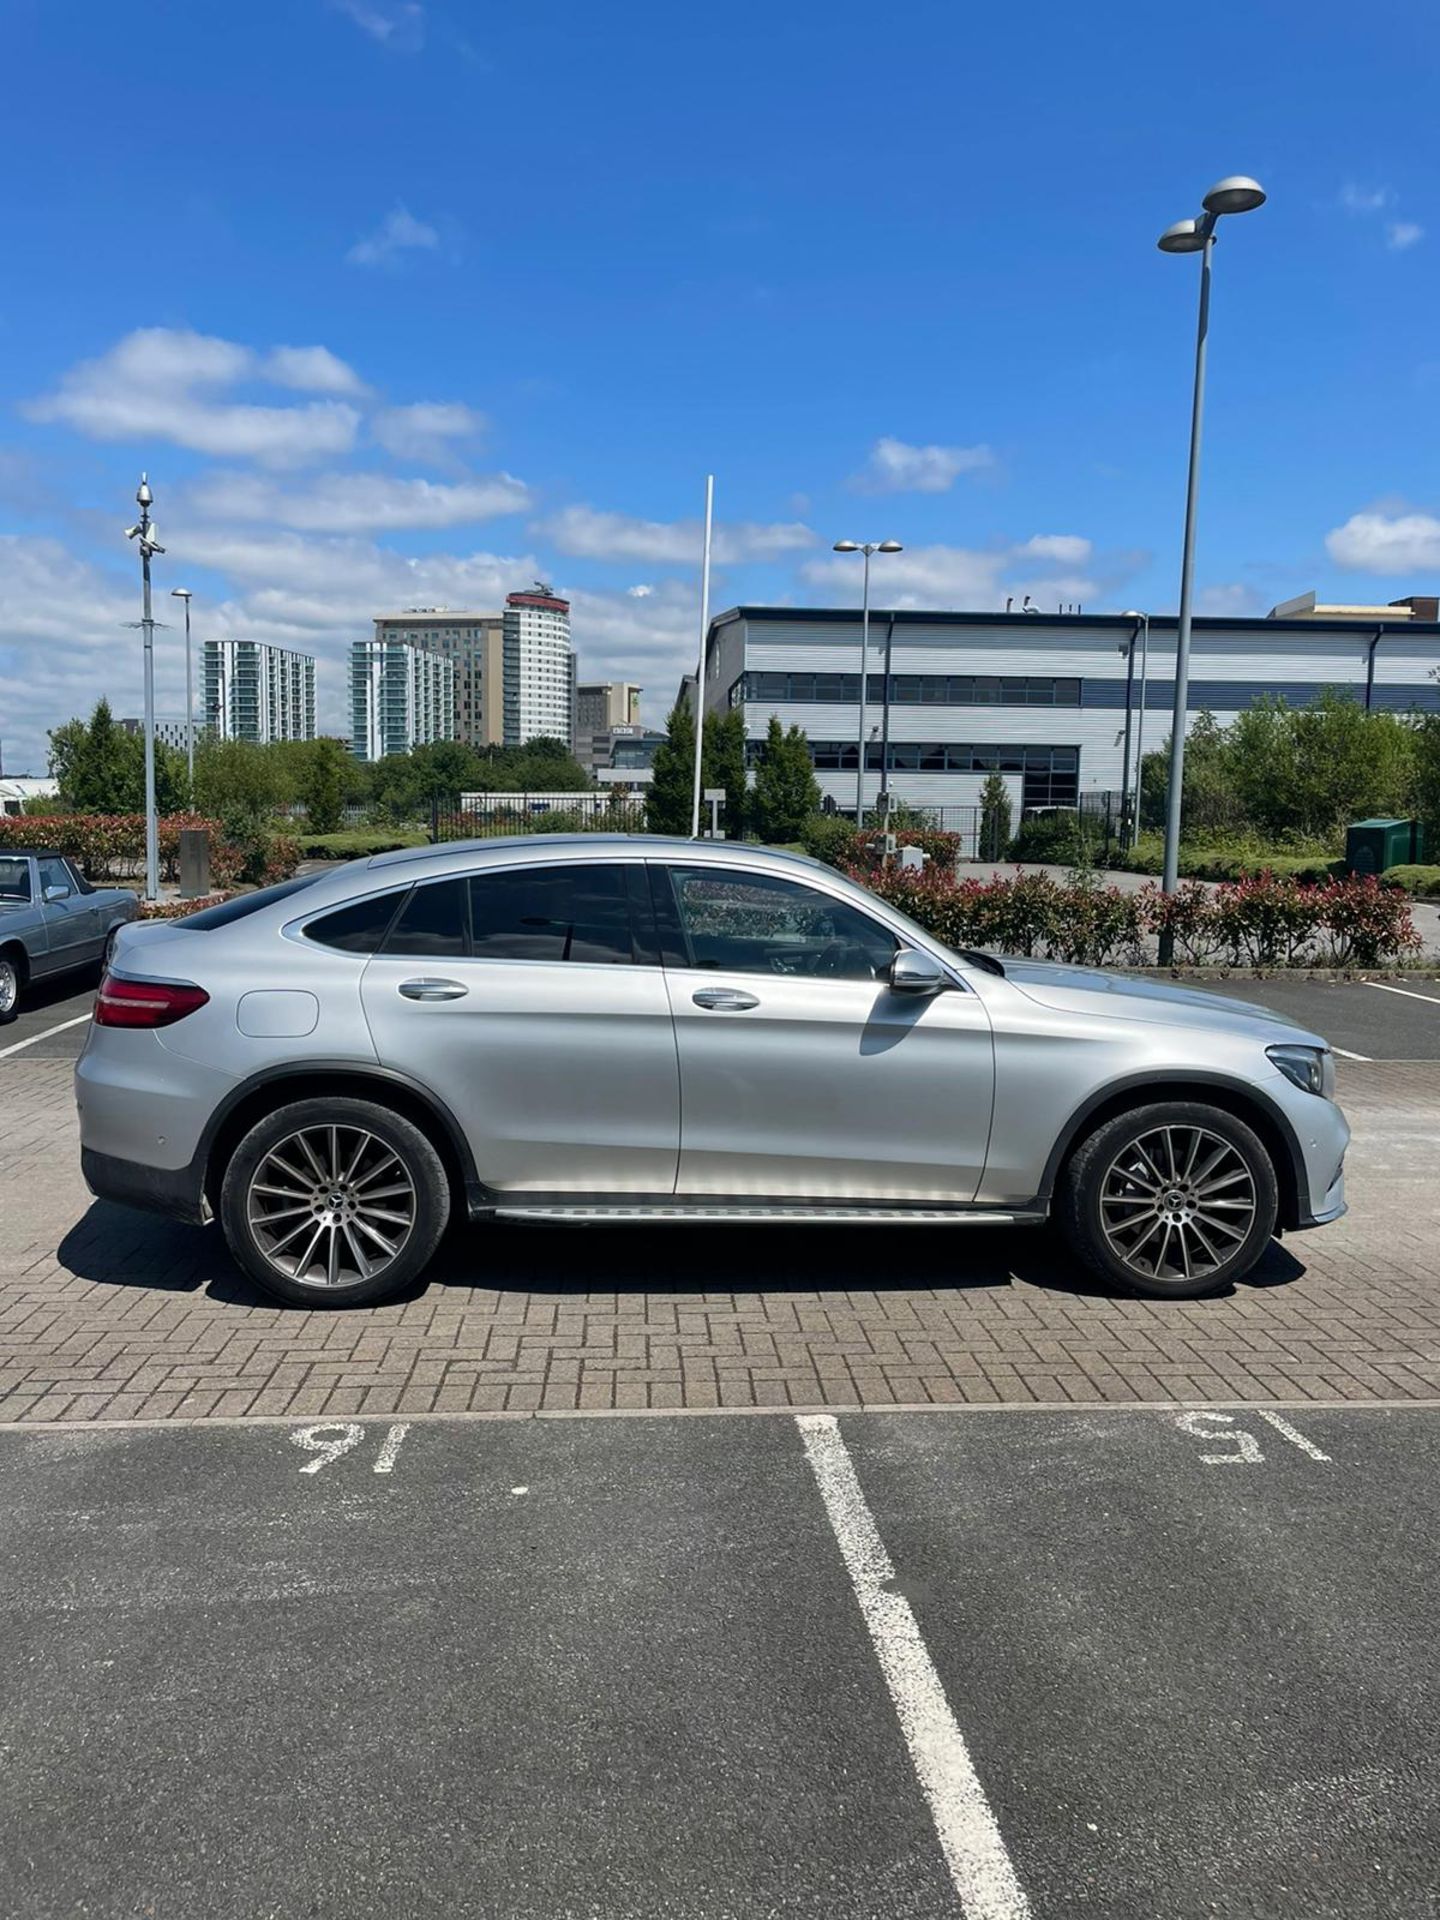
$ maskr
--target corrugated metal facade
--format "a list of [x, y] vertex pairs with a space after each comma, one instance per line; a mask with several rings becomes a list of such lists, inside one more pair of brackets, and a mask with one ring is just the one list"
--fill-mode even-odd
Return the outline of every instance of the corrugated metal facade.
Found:
[[[937, 615], [907, 611], [895, 617], [890, 670], [898, 675], [1052, 676], [1081, 682], [1079, 705], [935, 704], [891, 701], [890, 740], [1078, 748], [1080, 792], [1122, 788], [1127, 659], [1136, 623], [1102, 616]], [[1192, 634], [1189, 714], [1209, 709], [1223, 725], [1262, 694], [1277, 693], [1304, 705], [1326, 687], [1345, 688], [1364, 701], [1377, 627], [1371, 623], [1258, 620], [1198, 620]], [[859, 673], [860, 613], [739, 607], [711, 622], [705, 693], [706, 709], [725, 709], [743, 674]], [[1377, 630], [1370, 704], [1402, 711], [1440, 709], [1440, 625], [1398, 622]], [[801, 727], [812, 743], [856, 741], [860, 715], [855, 701], [781, 700], [743, 699], [748, 738], [762, 738], [771, 714]], [[1147, 751], [1168, 738], [1175, 656], [1174, 620], [1152, 622], [1144, 733]], [[890, 781], [897, 798], [922, 806], [976, 805], [984, 774], [896, 770]], [[845, 808], [854, 806], [855, 772], [819, 770], [820, 788]], [[881, 680], [890, 614], [871, 612], [869, 674]], [[1131, 719], [1140, 714], [1140, 652], [1136, 645]], [[867, 733], [878, 740], [880, 706], [867, 704]], [[867, 775], [867, 805], [879, 791], [879, 771]], [[1006, 775], [1018, 806], [1021, 781]]]

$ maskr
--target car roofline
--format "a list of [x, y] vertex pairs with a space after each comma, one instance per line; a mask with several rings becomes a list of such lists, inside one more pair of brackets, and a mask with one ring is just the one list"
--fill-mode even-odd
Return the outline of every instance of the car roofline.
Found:
[[835, 869], [807, 855], [743, 842], [699, 840], [676, 836], [584, 832], [552, 835], [538, 834], [481, 837], [440, 843], [428, 847], [397, 849], [369, 857], [364, 863], [367, 869], [398, 873], [412, 867], [424, 872], [446, 857], [507, 856], [520, 857], [563, 853], [565, 857], [614, 858], [619, 851], [639, 858], [652, 851], [658, 857], [697, 859], [709, 862], [740, 863], [834, 873]]

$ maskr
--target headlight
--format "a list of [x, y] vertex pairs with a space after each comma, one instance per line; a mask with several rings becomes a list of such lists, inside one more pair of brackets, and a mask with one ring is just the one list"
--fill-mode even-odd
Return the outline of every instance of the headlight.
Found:
[[1267, 1055], [1280, 1071], [1296, 1086], [1320, 1097], [1331, 1098], [1334, 1090], [1334, 1059], [1329, 1050], [1300, 1045], [1277, 1045], [1267, 1049]]

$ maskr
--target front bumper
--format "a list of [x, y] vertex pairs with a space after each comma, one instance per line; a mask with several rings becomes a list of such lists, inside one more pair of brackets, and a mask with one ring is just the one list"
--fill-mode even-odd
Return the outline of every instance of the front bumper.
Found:
[[81, 1146], [81, 1169], [88, 1188], [97, 1198], [126, 1206], [162, 1213], [192, 1224], [203, 1225], [212, 1217], [205, 1195], [202, 1171], [194, 1164], [175, 1171], [153, 1167]]

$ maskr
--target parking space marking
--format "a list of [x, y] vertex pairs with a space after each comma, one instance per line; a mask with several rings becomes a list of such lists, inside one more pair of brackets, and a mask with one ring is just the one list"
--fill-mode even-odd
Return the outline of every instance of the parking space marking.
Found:
[[1366, 980], [1363, 984], [1374, 989], [1418, 1000], [1440, 1010], [1440, 997], [1420, 993], [1413, 990], [1401, 988], [1385, 983]]
[[409, 1431], [409, 1423], [397, 1423], [390, 1426], [372, 1471], [377, 1474], [388, 1474], [392, 1472], [400, 1445]]
[[93, 1016], [89, 1010], [83, 1014], [75, 1017], [0, 1050], [0, 1060], [35, 1045], [44, 1040], [81, 1024], [88, 1024]]
[[1338, 1046], [1330, 1042], [1330, 1050], [1338, 1056], [1352, 1061], [1364, 1063], [1373, 1063], [1373, 1057], [1364, 1055]]
[[1318, 1462], [1330, 1463], [1331, 1457], [1319, 1448], [1283, 1417], [1264, 1408], [1256, 1407], [1257, 1414], [1299, 1449]]
[[848, 1571], [966, 1920], [1029, 1920], [1030, 1907], [909, 1602], [888, 1586], [896, 1576], [833, 1414], [796, 1415], [808, 1459]]
[[318, 1456], [300, 1468], [302, 1474], [317, 1475], [322, 1469], [358, 1446], [364, 1437], [364, 1428], [357, 1423], [325, 1422], [292, 1431], [290, 1437], [292, 1444]]
[[1235, 1451], [1201, 1454], [1203, 1464], [1262, 1464], [1264, 1456], [1254, 1436], [1234, 1426], [1234, 1416], [1223, 1412], [1197, 1411], [1181, 1415], [1174, 1423], [1179, 1431], [1207, 1441], [1227, 1440], [1234, 1443]]

